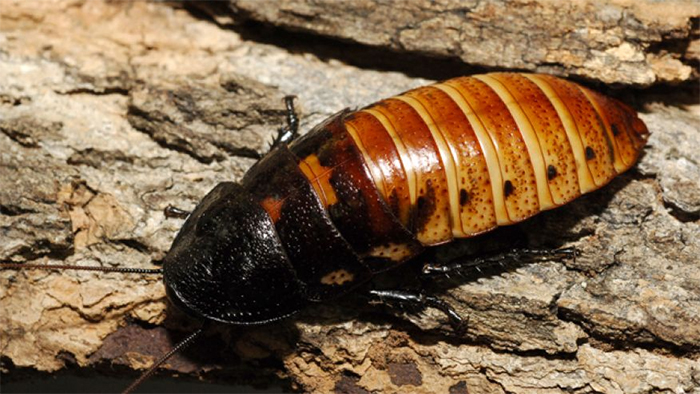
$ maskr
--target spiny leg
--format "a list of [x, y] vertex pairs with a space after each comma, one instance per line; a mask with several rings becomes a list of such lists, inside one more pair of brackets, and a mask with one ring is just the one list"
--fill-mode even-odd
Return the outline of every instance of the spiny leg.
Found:
[[391, 306], [397, 304], [400, 306], [406, 306], [420, 310], [430, 307], [440, 310], [448, 317], [450, 324], [455, 332], [460, 333], [465, 332], [467, 320], [463, 319], [453, 308], [450, 304], [440, 298], [428, 295], [417, 291], [395, 290], [376, 290], [372, 289], [367, 292], [370, 300]]
[[566, 258], [574, 258], [580, 253], [574, 248], [546, 249], [537, 249], [521, 248], [519, 249], [513, 249], [506, 252], [496, 253], [478, 256], [469, 258], [463, 257], [459, 257], [443, 264], [430, 263], [430, 262], [424, 264], [422, 271], [424, 275], [431, 276], [443, 275], [448, 277], [452, 274], [465, 275], [481, 273], [485, 269], [497, 267], [506, 267], [512, 264], [517, 264], [519, 265], [531, 262], [553, 260], [560, 260]]
[[286, 116], [287, 126], [278, 128], [278, 132], [269, 149], [272, 150], [281, 144], [286, 144], [291, 142], [298, 136], [299, 120], [294, 107], [294, 100], [296, 96], [289, 95], [284, 97], [286, 109]]

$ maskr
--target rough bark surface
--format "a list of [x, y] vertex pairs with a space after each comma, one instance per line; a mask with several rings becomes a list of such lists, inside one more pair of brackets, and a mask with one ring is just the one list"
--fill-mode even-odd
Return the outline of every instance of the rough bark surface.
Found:
[[687, 81], [698, 76], [697, 66], [700, 59], [700, 3], [692, 0], [677, 0], [661, 2], [650, 0], [584, 0], [580, 1], [526, 0], [454, 0], [432, 1], [415, 0], [396, 2], [389, 0], [284, 0], [280, 1], [230, 0], [230, 8], [234, 15], [293, 29], [403, 52], [412, 52], [460, 59], [466, 63], [488, 67], [519, 69], [579, 77], [611, 83], [642, 85]]
[[[546, 212], [519, 226], [502, 229], [477, 243], [504, 247], [517, 241], [532, 246], [576, 246], [583, 254], [574, 261], [541, 262], [479, 276], [426, 283], [427, 289], [451, 302], [469, 321], [469, 329], [461, 336], [452, 332], [441, 314], [431, 310], [416, 314], [398, 313], [366, 305], [353, 297], [311, 308], [294, 319], [258, 328], [214, 328], [197, 346], [166, 363], [166, 371], [218, 379], [224, 372], [235, 382], [259, 381], [281, 375], [300, 391], [326, 393], [556, 393], [560, 392], [665, 393], [700, 392], [700, 118], [698, 97], [636, 90], [634, 95], [652, 135], [642, 163], [604, 188], [557, 210]], [[138, 267], [149, 267], [163, 257], [182, 221], [164, 218], [162, 211], [169, 203], [188, 210], [218, 182], [239, 179], [269, 142], [283, 119], [282, 95], [297, 94], [305, 129], [341, 108], [360, 105], [430, 82], [398, 73], [361, 69], [315, 55], [313, 45], [294, 51], [248, 39], [246, 30], [229, 30], [184, 9], [164, 4], [82, 1], [46, 2], [2, 1], [0, 29], [0, 261]], [[196, 325], [167, 306], [159, 277], [79, 272], [0, 271], [0, 349], [5, 380], [22, 370], [56, 371], [68, 365], [94, 369], [144, 368]], [[660, 75], [643, 54], [635, 74], [652, 78], [628, 80], [603, 74], [583, 63], [570, 72], [607, 81], [647, 84], [657, 80], [680, 80]], [[381, 280], [380, 285], [416, 286], [408, 266]], [[683, 32], [683, 18], [670, 18], [648, 36]], [[690, 75], [680, 57], [668, 64], [681, 75]], [[475, 248], [468, 240], [457, 246]], [[452, 246], [438, 255], [455, 253]], [[298, 15], [318, 15], [302, 9]]]

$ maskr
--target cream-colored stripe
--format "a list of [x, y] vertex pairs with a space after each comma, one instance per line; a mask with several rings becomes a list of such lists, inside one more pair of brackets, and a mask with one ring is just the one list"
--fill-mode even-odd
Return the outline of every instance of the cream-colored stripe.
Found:
[[367, 151], [359, 137], [359, 134], [356, 128], [351, 124], [346, 123], [345, 125], [348, 133], [354, 141], [364, 158], [366, 163], [370, 170], [373, 180], [385, 199], [388, 197], [388, 190], [386, 190], [384, 182], [384, 177], [381, 171], [379, 164], [373, 161]]
[[[591, 104], [596, 112], [599, 118], [604, 124], [605, 131], [609, 139], [612, 143], [614, 147], [614, 166], [615, 170], [618, 174], [624, 172], [628, 168], [635, 163], [625, 163], [620, 153], [621, 151], [617, 144], [617, 140], [612, 133], [610, 125], [608, 119], [604, 116], [604, 112], [603, 112], [595, 99], [588, 94], [585, 89], [578, 89], [584, 94], [587, 99]], [[620, 130], [621, 133], [626, 131]]]
[[576, 165], [579, 185], [581, 193], [586, 193], [597, 188], [586, 162], [582, 141], [575, 121], [568, 108], [546, 80], [535, 74], [524, 74], [524, 76], [536, 84], [545, 94], [551, 102], [564, 126], [568, 141], [571, 147]]
[[496, 148], [495, 143], [471, 107], [463, 97], [458, 87], [452, 86], [450, 80], [440, 84], [432, 85], [450, 96], [455, 103], [459, 106], [469, 121], [476, 135], [486, 162], [492, 189], [497, 225], [506, 225], [512, 223], [507, 213], [505, 202], [503, 183], [503, 178]]
[[417, 184], [415, 171], [415, 167], [412, 162], [406, 147], [401, 140], [394, 127], [386, 116], [376, 107], [372, 108], [362, 110], [372, 115], [381, 123], [391, 137], [394, 143], [407, 178], [410, 200], [412, 205], [416, 203], [417, 195]]
[[540, 210], [552, 209], [555, 205], [553, 201], [548, 185], [546, 173], [546, 167], [538, 138], [529, 119], [520, 106], [505, 86], [497, 79], [490, 75], [478, 75], [473, 77], [482, 81], [494, 90], [507, 107], [516, 122], [525, 143], [528, 152], [535, 176]]
[[411, 106], [420, 116], [428, 128], [438, 148], [438, 152], [442, 160], [445, 170], [446, 180], [448, 188], [448, 196], [449, 200], [453, 233], [455, 228], [461, 233], [462, 232], [460, 212], [458, 203], [457, 176], [455, 162], [455, 157], [451, 150], [450, 146], [430, 115], [424, 107], [421, 102], [414, 98], [409, 96], [402, 95], [396, 98]]

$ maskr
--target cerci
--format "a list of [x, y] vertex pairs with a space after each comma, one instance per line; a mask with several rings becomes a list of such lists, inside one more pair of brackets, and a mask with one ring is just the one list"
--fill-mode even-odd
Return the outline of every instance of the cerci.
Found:
[[[618, 101], [557, 77], [534, 74], [496, 73], [454, 79], [412, 90], [356, 111], [341, 111], [293, 142], [297, 123], [289, 100], [289, 127], [282, 130], [272, 151], [250, 169], [240, 183], [224, 182], [215, 187], [187, 218], [164, 261], [164, 279], [169, 299], [187, 314], [203, 320], [235, 324], [258, 324], [274, 321], [293, 314], [312, 302], [321, 302], [349, 292], [378, 273], [396, 267], [420, 253], [424, 248], [487, 232], [499, 226], [517, 223], [542, 211], [552, 209], [599, 188], [635, 164], [649, 134], [647, 128], [632, 109]], [[437, 298], [406, 291], [370, 291], [378, 297], [439, 307], [457, 324], [460, 317]]]

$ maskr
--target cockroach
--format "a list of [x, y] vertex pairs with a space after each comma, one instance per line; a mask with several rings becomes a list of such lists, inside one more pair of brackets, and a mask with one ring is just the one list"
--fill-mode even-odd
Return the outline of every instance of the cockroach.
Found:
[[[497, 227], [518, 223], [542, 211], [552, 209], [605, 185], [635, 163], [650, 133], [631, 107], [574, 83], [545, 74], [493, 73], [459, 78], [412, 90], [355, 111], [342, 110], [297, 139], [298, 122], [291, 97], [287, 97], [287, 127], [281, 128], [270, 152], [249, 170], [240, 183], [226, 182], [217, 185], [188, 216], [165, 259], [162, 271], [168, 299], [179, 309], [200, 321], [244, 325], [269, 323], [294, 314], [310, 303], [330, 300], [354, 290], [378, 273], [398, 267], [428, 247], [489, 232]], [[446, 302], [423, 293], [399, 290], [368, 290], [373, 299], [439, 308], [457, 328], [463, 320]], [[126, 391], [132, 390], [174, 352], [190, 343], [203, 329], [198, 330], [160, 360]], [[457, 262], [440, 266], [425, 264], [424, 274], [447, 273], [462, 270], [465, 264]], [[570, 254], [570, 250], [532, 251], [505, 254], [502, 258]]]

